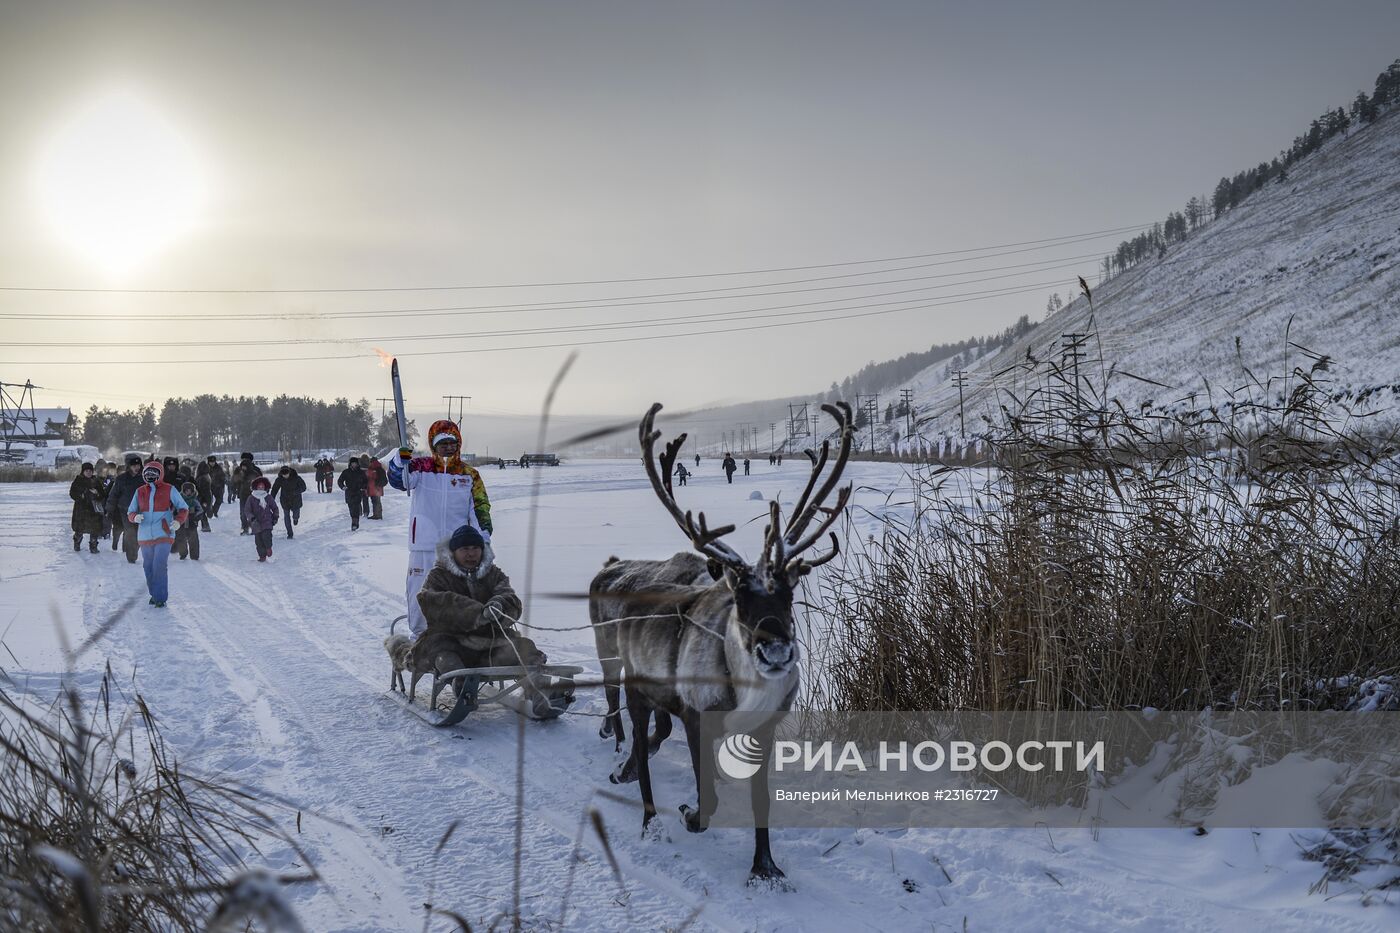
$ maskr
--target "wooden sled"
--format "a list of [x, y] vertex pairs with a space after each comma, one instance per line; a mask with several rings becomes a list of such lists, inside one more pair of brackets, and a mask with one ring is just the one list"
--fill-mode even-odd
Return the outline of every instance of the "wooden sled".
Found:
[[444, 718], [432, 725], [446, 727], [460, 723], [473, 711], [491, 705], [503, 706], [531, 719], [541, 720], [552, 719], [561, 715], [574, 700], [574, 677], [585, 669], [579, 666], [546, 664], [534, 666], [506, 666], [466, 668], [435, 675], [430, 697], [430, 709], [439, 709], [440, 694], [447, 692], [453, 704]]

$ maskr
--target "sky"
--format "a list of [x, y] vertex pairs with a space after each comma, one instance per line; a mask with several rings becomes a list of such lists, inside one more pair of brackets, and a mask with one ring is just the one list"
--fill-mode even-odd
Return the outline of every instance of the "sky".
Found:
[[636, 415], [658, 399], [672, 409], [817, 392], [869, 362], [1001, 329], [1025, 313], [1039, 320], [1049, 294], [1096, 275], [1097, 256], [1228, 175], [1273, 156], [1327, 106], [1345, 105], [1400, 53], [1400, 3], [1376, 2], [1011, 3], [896, 2], [28, 3], [4, 0], [0, 19], [0, 381], [39, 384], [38, 405], [118, 408], [207, 392], [377, 399], [390, 393], [375, 347], [399, 357], [410, 411], [445, 411], [441, 395], [468, 395], [467, 415], [534, 413], [571, 347], [580, 351], [555, 403], [560, 413]]

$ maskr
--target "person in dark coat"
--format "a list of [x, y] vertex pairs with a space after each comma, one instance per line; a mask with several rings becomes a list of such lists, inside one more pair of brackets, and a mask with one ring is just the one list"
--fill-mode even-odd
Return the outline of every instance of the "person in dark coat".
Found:
[[109, 461], [99, 461], [95, 471], [95, 477], [100, 485], [103, 499], [102, 530], [102, 538], [107, 539], [112, 533], [112, 515], [106, 504], [116, 473], [116, 465]]
[[360, 468], [359, 458], [351, 457], [347, 469], [342, 472], [337, 481], [337, 486], [343, 490], [351, 518], [351, 531], [358, 530], [362, 504], [365, 495], [366, 481], [366, 474]]
[[[409, 663], [413, 671], [443, 673], [470, 667], [545, 665], [548, 658], [531, 639], [515, 629], [523, 607], [506, 574], [496, 565], [490, 543], [472, 525], [463, 525], [437, 546], [437, 561], [416, 596], [428, 627], [414, 643]], [[521, 679], [537, 716], [570, 701], [572, 690], [531, 672]]]
[[211, 499], [209, 517], [217, 518], [226, 493], [227, 481], [227, 476], [223, 466], [216, 457], [211, 455], [206, 459]]
[[201, 509], [200, 521], [202, 531], [209, 532], [210, 528], [209, 519], [213, 516], [215, 502], [223, 497], [215, 494], [209, 464], [205, 461], [201, 461], [197, 466], [193, 482]]
[[294, 467], [289, 465], [280, 468], [277, 480], [271, 486], [271, 493], [281, 504], [286, 535], [289, 540], [294, 538], [293, 527], [299, 522], [299, 515], [303, 502], [303, 495], [306, 490], [306, 484]]
[[751, 465], [751, 460], [747, 456], [743, 462], [744, 471], [744, 475], [750, 475]]
[[690, 474], [684, 464], [677, 464], [675, 471], [679, 486], [683, 486], [687, 485], [687, 479]]
[[162, 461], [162, 465], [166, 482], [178, 489], [183, 482], [179, 474], [180, 468], [180, 462], [178, 458], [174, 456], [165, 456]]
[[247, 515], [246, 504], [251, 495], [253, 480], [262, 476], [262, 471], [254, 462], [252, 452], [243, 452], [240, 456], [240, 462], [234, 469], [232, 476], [237, 490], [237, 496], [240, 506], [240, 515], [242, 522], [241, 535], [246, 535], [250, 533]]
[[119, 541], [129, 563], [136, 563], [139, 556], [138, 530], [136, 524], [128, 518], [128, 507], [132, 498], [144, 483], [141, 477], [142, 463], [139, 455], [132, 454], [126, 458], [126, 467], [124, 472], [116, 476], [108, 492], [107, 505], [112, 515], [112, 548], [117, 549]]
[[264, 476], [259, 475], [251, 480], [248, 498], [243, 502], [242, 513], [254, 536], [259, 562], [265, 562], [272, 554], [272, 532], [278, 521], [278, 510], [275, 499], [270, 494], [271, 482]]
[[728, 482], [732, 485], [732, 478], [737, 468], [737, 464], [732, 454], [726, 453], [722, 462], [722, 468], [726, 475]]
[[[199, 520], [205, 516], [206, 506], [200, 501], [198, 488], [195, 483], [185, 482], [181, 488], [181, 494], [189, 506], [188, 520], [177, 529], [173, 548], [181, 560], [188, 558], [198, 561], [200, 557], [200, 529]], [[203, 523], [204, 530], [208, 530], [207, 520]]]
[[101, 481], [96, 475], [94, 463], [83, 463], [80, 471], [71, 484], [69, 494], [73, 502], [71, 525], [73, 532], [73, 550], [79, 552], [84, 534], [89, 535], [89, 553], [98, 553], [98, 539], [102, 532], [102, 519], [106, 502]]

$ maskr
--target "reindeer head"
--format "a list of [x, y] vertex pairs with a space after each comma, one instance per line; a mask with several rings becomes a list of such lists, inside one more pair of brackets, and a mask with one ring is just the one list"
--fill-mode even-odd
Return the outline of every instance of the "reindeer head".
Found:
[[[683, 512], [675, 500], [671, 482], [675, 461], [687, 437], [684, 433], [668, 443], [658, 457], [654, 446], [662, 433], [652, 428], [661, 403], [654, 404], [641, 421], [639, 432], [645, 467], [655, 492], [697, 551], [723, 569], [723, 578], [735, 597], [731, 633], [764, 677], [782, 677], [796, 664], [798, 657], [792, 610], [795, 589], [802, 577], [840, 552], [835, 533], [830, 534], [831, 551], [810, 561], [803, 555], [825, 534], [844, 509], [852, 492], [849, 484], [839, 490], [834, 506], [824, 504], [835, 488], [849, 458], [854, 433], [851, 407], [842, 401], [822, 408], [837, 421], [840, 447], [835, 462], [818, 489], [830, 452], [830, 441], [824, 441], [819, 453], [807, 452], [814, 464], [806, 485], [784, 527], [779, 502], [769, 501], [770, 522], [765, 530], [763, 552], [756, 564], [751, 564], [720, 538], [735, 530], [734, 524], [710, 530], [703, 513]], [[819, 514], [822, 518], [809, 533], [808, 527]]]

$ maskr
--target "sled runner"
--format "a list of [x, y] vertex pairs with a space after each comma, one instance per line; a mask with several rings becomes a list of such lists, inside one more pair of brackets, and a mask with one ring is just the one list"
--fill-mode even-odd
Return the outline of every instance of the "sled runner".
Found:
[[[579, 666], [546, 664], [527, 666], [518, 665], [464, 668], [433, 676], [429, 708], [438, 711], [440, 700], [450, 700], [451, 706], [444, 718], [431, 724], [439, 728], [459, 724], [472, 712], [484, 706], [499, 705], [528, 718], [542, 720], [555, 718], [562, 714], [573, 701], [574, 677], [585, 669]], [[401, 691], [403, 659], [391, 649], [394, 683]], [[397, 624], [408, 617], [402, 615], [393, 620], [390, 627], [391, 638]], [[411, 690], [406, 696], [411, 702], [414, 694]], [[413, 681], [415, 688], [419, 675], [414, 674]]]
[[430, 697], [430, 708], [437, 710], [440, 696], [445, 691], [453, 702], [445, 717], [433, 725], [447, 727], [460, 723], [473, 711], [493, 704], [503, 706], [531, 719], [553, 719], [562, 714], [573, 701], [574, 677], [585, 669], [579, 666], [546, 664], [535, 666], [508, 666], [465, 668], [435, 676]]

